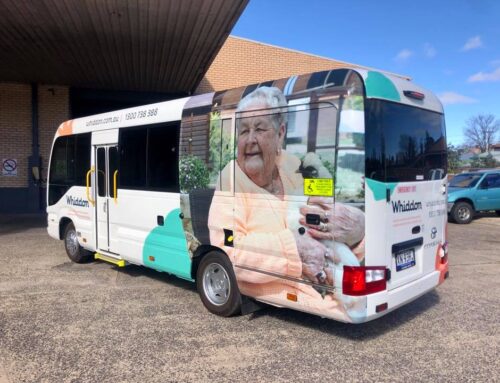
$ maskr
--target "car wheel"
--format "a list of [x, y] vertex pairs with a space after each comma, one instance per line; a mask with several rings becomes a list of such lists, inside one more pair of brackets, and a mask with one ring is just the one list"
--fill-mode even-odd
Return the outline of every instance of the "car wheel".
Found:
[[231, 263], [225, 254], [218, 252], [211, 252], [202, 258], [197, 273], [196, 282], [198, 291], [201, 299], [205, 307], [211, 312], [219, 316], [228, 317], [240, 312], [241, 308], [241, 297]]
[[471, 222], [473, 218], [474, 214], [474, 210], [472, 206], [467, 202], [458, 202], [453, 206], [452, 213], [453, 218], [457, 224], [467, 224]]
[[64, 233], [64, 244], [66, 252], [68, 256], [73, 262], [78, 263], [84, 263], [89, 261], [93, 253], [82, 248], [79, 244], [76, 231], [73, 223], [71, 221], [66, 227]]

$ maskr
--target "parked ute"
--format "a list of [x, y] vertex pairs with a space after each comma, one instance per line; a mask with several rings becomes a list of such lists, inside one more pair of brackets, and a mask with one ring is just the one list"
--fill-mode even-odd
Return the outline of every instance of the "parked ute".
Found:
[[475, 212], [480, 211], [495, 210], [496, 214], [500, 216], [500, 169], [495, 170], [481, 171], [459, 174], [454, 177], [449, 184], [448, 193], [448, 215], [457, 223], [462, 224], [466, 224], [470, 223], [474, 216]]

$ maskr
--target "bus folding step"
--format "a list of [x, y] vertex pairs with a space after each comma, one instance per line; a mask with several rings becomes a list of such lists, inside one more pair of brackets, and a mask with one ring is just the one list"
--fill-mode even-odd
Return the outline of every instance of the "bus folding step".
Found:
[[108, 256], [103, 254], [97, 253], [95, 253], [94, 258], [96, 260], [101, 260], [115, 265], [119, 267], [125, 267], [126, 265], [126, 261], [122, 259], [119, 259]]

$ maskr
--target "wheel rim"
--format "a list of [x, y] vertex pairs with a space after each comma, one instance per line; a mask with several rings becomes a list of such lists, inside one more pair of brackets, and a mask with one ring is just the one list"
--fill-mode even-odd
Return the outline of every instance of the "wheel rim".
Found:
[[461, 220], [468, 220], [470, 217], [470, 210], [466, 207], [460, 207], [458, 210], [458, 216], [460, 219]]
[[229, 297], [231, 284], [230, 283], [229, 277], [225, 269], [219, 264], [215, 263], [211, 263], [205, 270], [203, 276], [203, 288], [206, 296], [212, 304], [219, 306], [223, 305], [228, 301]]
[[67, 234], [65, 242], [66, 242], [66, 247], [69, 253], [72, 255], [76, 254], [79, 245], [76, 233], [74, 230], [70, 230]]

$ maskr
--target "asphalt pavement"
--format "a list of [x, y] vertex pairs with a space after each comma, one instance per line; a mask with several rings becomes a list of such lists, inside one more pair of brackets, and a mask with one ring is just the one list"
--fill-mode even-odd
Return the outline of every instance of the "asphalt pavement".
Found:
[[33, 382], [392, 382], [500, 382], [500, 217], [487, 213], [469, 225], [449, 224], [450, 258], [450, 278], [436, 290], [405, 306], [375, 321], [359, 325], [348, 325], [291, 310], [269, 307], [249, 315], [230, 318], [221, 318], [211, 314], [203, 307], [193, 284], [165, 274], [134, 266], [120, 269], [106, 263], [96, 262], [80, 265], [71, 263], [64, 252], [63, 244], [47, 236], [44, 217], [22, 216], [0, 216], [0, 383]]

